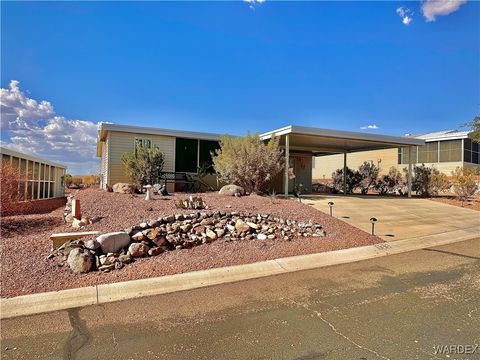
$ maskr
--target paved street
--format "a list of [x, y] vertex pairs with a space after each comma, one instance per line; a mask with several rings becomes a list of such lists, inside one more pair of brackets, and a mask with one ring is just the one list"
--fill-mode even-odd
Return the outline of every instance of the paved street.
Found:
[[468, 209], [420, 198], [413, 198], [409, 199], [396, 196], [392, 197], [364, 196], [356, 195], [352, 196], [334, 195], [317, 195], [306, 197], [305, 202], [324, 212], [329, 213], [328, 202], [334, 202], [333, 215], [350, 224], [367, 232], [371, 231], [370, 217], [374, 217], [378, 219], [376, 226], [376, 234], [386, 241], [391, 241], [437, 234], [475, 227], [480, 230], [480, 217], [478, 211]]
[[[434, 346], [480, 344], [480, 240], [476, 239], [432, 249], [422, 250], [355, 263], [152, 297], [2, 321], [2, 359], [276, 359], [447, 359], [446, 354], [434, 354]], [[450, 355], [450, 359], [480, 359], [480, 349], [473, 354]]]

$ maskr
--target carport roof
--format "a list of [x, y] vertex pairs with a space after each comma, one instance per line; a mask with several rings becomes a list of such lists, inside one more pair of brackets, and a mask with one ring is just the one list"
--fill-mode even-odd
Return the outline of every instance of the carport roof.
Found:
[[314, 153], [318, 156], [322, 155], [326, 155], [334, 153], [353, 152], [382, 149], [404, 146], [416, 146], [425, 144], [425, 140], [404, 137], [345, 131], [317, 128], [291, 125], [259, 135], [263, 141], [275, 136], [280, 136], [280, 145], [285, 146], [285, 135], [289, 135], [289, 150], [308, 151]]

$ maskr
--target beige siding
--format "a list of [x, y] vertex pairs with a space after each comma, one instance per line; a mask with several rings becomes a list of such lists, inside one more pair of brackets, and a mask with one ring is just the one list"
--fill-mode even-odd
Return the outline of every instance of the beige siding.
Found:
[[[397, 168], [398, 155], [398, 151], [397, 147], [392, 149], [388, 149], [368, 151], [351, 153], [347, 154], [347, 166], [353, 169], [357, 169], [364, 161], [371, 162], [380, 168], [380, 174], [386, 174], [392, 166]], [[336, 154], [327, 156], [317, 157], [314, 158], [314, 167], [312, 170], [313, 179], [330, 179], [333, 172], [338, 169], [343, 167], [343, 154]]]
[[124, 153], [132, 152], [134, 149], [135, 138], [150, 139], [152, 144], [158, 146], [161, 152], [164, 154], [165, 162], [163, 170], [166, 171], [174, 171], [175, 138], [166, 136], [139, 134], [113, 131], [109, 133], [108, 140], [108, 178], [108, 185], [111, 186], [116, 183], [121, 182], [129, 182], [129, 179], [125, 175], [121, 158]]
[[[401, 171], [409, 166], [406, 164], [397, 164], [398, 160], [398, 148], [392, 149], [369, 151], [347, 154], [347, 166], [353, 169], [357, 169], [365, 161], [370, 161], [380, 167], [380, 174], [382, 175], [387, 173], [391, 167], [395, 167]], [[332, 174], [335, 170], [343, 167], [343, 154], [319, 157], [314, 158], [315, 166], [312, 171], [313, 180], [330, 179]], [[475, 167], [480, 170], [480, 166], [474, 164], [458, 162], [441, 162], [439, 163], [425, 163], [425, 166], [432, 167], [449, 176], [451, 176], [452, 172], [458, 167]]]

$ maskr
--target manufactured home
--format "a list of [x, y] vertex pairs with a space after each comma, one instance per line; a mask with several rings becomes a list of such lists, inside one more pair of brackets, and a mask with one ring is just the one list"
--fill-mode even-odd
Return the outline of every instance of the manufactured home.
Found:
[[[164, 157], [165, 162], [163, 171], [177, 174], [196, 174], [200, 167], [209, 168], [212, 173], [206, 181], [213, 187], [219, 187], [212, 166], [212, 151], [219, 148], [220, 134], [185, 131], [101, 123], [99, 127], [97, 146], [97, 156], [101, 158], [101, 186], [104, 188], [120, 182], [129, 182], [124, 170], [121, 158], [123, 154], [135, 151], [137, 147], [141, 146], [145, 147], [158, 146]], [[290, 125], [259, 135], [262, 140], [267, 141], [273, 137], [278, 137], [282, 148], [285, 154], [285, 171], [274, 182], [274, 186], [277, 191], [287, 194], [293, 190], [295, 185], [301, 183], [305, 192], [310, 192], [312, 183], [312, 158], [342, 153], [344, 167], [349, 155], [373, 150], [407, 148], [411, 151], [415, 147], [424, 145], [424, 140], [415, 138], [323, 129]], [[169, 191], [177, 190], [176, 183], [170, 185]]]
[[[468, 131], [449, 130], [417, 135], [404, 135], [410, 138], [424, 140], [425, 144], [412, 147], [412, 161], [413, 165], [422, 164], [436, 169], [440, 172], [449, 175], [458, 167], [465, 168], [475, 168], [480, 169], [479, 143], [475, 142], [468, 138]], [[408, 166], [409, 160], [408, 147], [402, 147], [360, 152], [349, 155], [348, 159], [347, 166], [353, 169], [357, 169], [364, 161], [370, 162], [379, 167], [382, 175], [387, 173], [391, 167], [396, 168], [401, 171]], [[313, 179], [317, 180], [330, 179], [334, 171], [343, 166], [343, 159], [341, 155], [329, 155], [331, 156], [315, 157], [312, 164], [313, 169], [312, 172]]]

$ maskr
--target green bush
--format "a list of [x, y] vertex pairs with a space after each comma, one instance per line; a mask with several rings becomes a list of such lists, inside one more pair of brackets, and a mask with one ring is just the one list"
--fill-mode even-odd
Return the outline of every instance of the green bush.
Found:
[[257, 133], [252, 136], [249, 132], [245, 137], [235, 137], [223, 136], [220, 142], [221, 148], [216, 151], [213, 157], [213, 162], [214, 168], [220, 181], [241, 186], [249, 193], [264, 193], [270, 190], [273, 178], [283, 169], [284, 157], [279, 147], [279, 138], [273, 138], [266, 142], [262, 141]]
[[164, 163], [164, 155], [160, 151], [157, 145], [150, 148], [139, 146], [136, 150], [136, 155], [134, 152], [130, 153], [125, 153], [122, 157], [125, 173], [134, 184], [139, 188], [141, 188], [146, 185], [152, 185], [160, 182], [160, 178]]
[[[346, 194], [352, 194], [355, 190], [360, 184], [362, 177], [360, 173], [351, 169], [347, 167], [346, 170]], [[343, 168], [341, 169], [337, 169], [332, 175], [332, 180], [333, 186], [337, 192], [343, 192]]]

